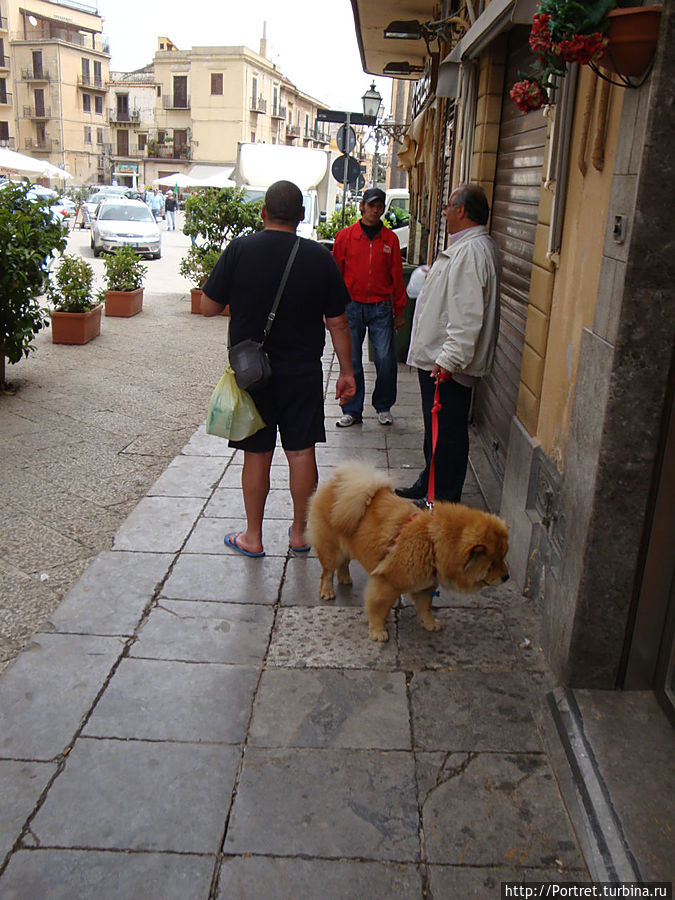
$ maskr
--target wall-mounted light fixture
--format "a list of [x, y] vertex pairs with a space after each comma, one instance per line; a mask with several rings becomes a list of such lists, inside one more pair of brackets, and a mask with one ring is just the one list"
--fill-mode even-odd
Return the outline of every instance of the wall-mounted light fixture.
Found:
[[440, 20], [421, 23], [417, 20], [394, 20], [388, 24], [384, 30], [384, 39], [413, 40], [424, 39], [428, 50], [431, 54], [430, 42], [434, 40], [452, 43], [462, 37], [471, 25], [463, 16], [453, 16]]
[[385, 39], [420, 39], [423, 35], [423, 26], [416, 20], [396, 20], [389, 23], [384, 32]]
[[402, 62], [388, 62], [383, 69], [383, 74], [389, 76], [395, 76], [399, 75], [408, 76], [417, 73], [423, 73], [426, 67], [422, 66], [412, 65], [406, 61]]

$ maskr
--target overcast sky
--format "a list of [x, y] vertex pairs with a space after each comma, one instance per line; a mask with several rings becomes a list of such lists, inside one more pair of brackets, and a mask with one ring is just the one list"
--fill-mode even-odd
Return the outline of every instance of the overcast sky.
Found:
[[[92, 5], [97, 2], [99, 12], [104, 18], [103, 32], [110, 38], [111, 70], [130, 71], [151, 62], [157, 47], [157, 38], [160, 34], [167, 37], [181, 50], [197, 46], [218, 46], [245, 45], [258, 53], [264, 22], [266, 22], [268, 57], [300, 89], [336, 109], [362, 112], [361, 97], [374, 78], [363, 72], [355, 34], [353, 14], [349, 0], [332, 0], [328, 4], [315, 0], [225, 0], [158, 0], [88, 0]], [[390, 109], [391, 78], [375, 79], [387, 113]]]

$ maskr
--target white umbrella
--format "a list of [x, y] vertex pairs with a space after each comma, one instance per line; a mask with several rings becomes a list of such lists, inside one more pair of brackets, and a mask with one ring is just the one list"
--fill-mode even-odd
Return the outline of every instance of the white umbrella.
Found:
[[198, 186], [199, 182], [189, 176], [182, 173], [173, 173], [175, 174], [165, 176], [161, 178], [157, 178], [152, 181], [152, 185], [175, 187], [173, 186], [184, 187]]
[[45, 173], [50, 179], [59, 179], [64, 180], [73, 178], [73, 175], [64, 169], [49, 163], [47, 163]]
[[201, 187], [213, 187], [220, 188], [235, 187], [236, 183], [232, 180], [228, 178], [224, 173], [212, 175], [198, 181], [197, 185]]
[[0, 171], [4, 171], [12, 174], [27, 175], [47, 175], [50, 164], [43, 160], [37, 160], [23, 154], [18, 153], [7, 148], [0, 148]]

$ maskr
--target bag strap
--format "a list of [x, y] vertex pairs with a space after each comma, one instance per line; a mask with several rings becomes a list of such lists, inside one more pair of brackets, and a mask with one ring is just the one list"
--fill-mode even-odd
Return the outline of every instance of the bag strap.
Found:
[[269, 314], [263, 334], [261, 345], [263, 345], [269, 334], [275, 318], [277, 309], [279, 305], [292, 265], [298, 250], [301, 238], [297, 237], [296, 241], [291, 251], [271, 310]]

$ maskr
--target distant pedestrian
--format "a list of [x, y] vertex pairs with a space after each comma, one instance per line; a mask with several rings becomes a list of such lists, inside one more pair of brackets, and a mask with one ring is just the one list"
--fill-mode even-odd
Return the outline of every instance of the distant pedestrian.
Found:
[[167, 193], [165, 204], [165, 209], [167, 225], [167, 230], [176, 230], [176, 212], [178, 208], [178, 203], [171, 189]]
[[367, 332], [372, 345], [377, 378], [371, 400], [381, 425], [393, 424], [391, 409], [396, 400], [397, 376], [397, 361], [394, 343], [394, 332], [403, 325], [406, 300], [402, 269], [402, 261], [398, 237], [382, 223], [386, 194], [378, 188], [371, 188], [364, 193], [360, 206], [361, 218], [357, 223], [338, 232], [333, 249], [333, 254], [347, 286], [351, 299], [346, 310], [351, 332], [353, 368], [357, 387], [355, 396], [342, 405], [343, 416], [335, 424], [342, 428], [361, 423], [365, 397], [365, 386], [362, 359], [362, 345]]
[[162, 196], [156, 188], [155, 188], [147, 201], [150, 209], [156, 222], [158, 222], [164, 206]]

